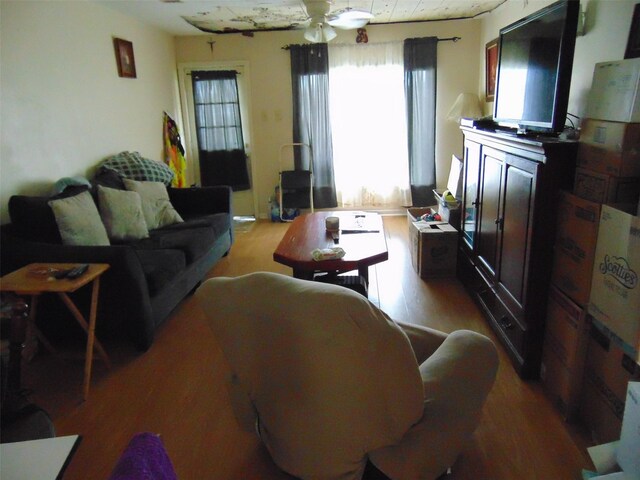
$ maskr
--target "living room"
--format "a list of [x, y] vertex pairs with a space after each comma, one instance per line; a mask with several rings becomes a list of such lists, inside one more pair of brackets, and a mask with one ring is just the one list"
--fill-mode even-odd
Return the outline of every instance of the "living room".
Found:
[[[167, 112], [180, 121], [182, 110], [176, 71], [180, 64], [243, 61], [250, 66], [251, 153], [253, 180], [253, 212], [247, 212], [265, 220], [269, 215], [268, 201], [278, 180], [280, 144], [291, 142], [292, 109], [289, 56], [282, 46], [304, 42], [301, 31], [259, 32], [253, 36], [204, 34], [176, 37], [125, 15], [101, 2], [37, 2], [4, 0], [0, 5], [1, 37], [0, 67], [2, 138], [0, 165], [0, 220], [8, 223], [8, 199], [15, 194], [47, 194], [55, 181], [64, 176], [91, 176], [102, 159], [124, 150], [137, 151], [149, 158], [162, 160], [162, 112]], [[206, 352], [208, 335], [197, 321], [195, 331], [174, 322], [153, 348], [133, 364], [122, 363], [110, 375], [108, 394], [105, 384], [95, 386], [95, 399], [122, 404], [117, 392], [131, 393], [127, 371], [159, 368], [157, 374], [171, 379], [169, 389], [186, 389], [180, 407], [217, 409], [225, 413], [220, 416], [202, 416], [204, 427], [194, 415], [178, 427], [183, 439], [171, 438], [167, 422], [161, 432], [184, 478], [212, 478], [210, 466], [197, 458], [216, 448], [216, 478], [289, 478], [268, 462], [266, 452], [256, 447], [253, 438], [234, 434], [232, 443], [225, 445], [224, 431], [234, 429], [225, 396], [198, 392], [198, 386], [185, 379], [178, 381], [169, 365], [157, 358], [169, 352], [186, 357], [181, 371], [198, 370], [220, 382], [203, 385], [206, 390], [220, 386], [222, 372], [200, 362], [221, 363], [217, 348], [204, 359], [187, 351]], [[451, 154], [461, 155], [462, 137], [457, 125], [446, 120], [447, 112], [460, 92], [477, 92], [484, 101], [484, 46], [498, 35], [498, 29], [553, 2], [509, 0], [492, 12], [474, 19], [367, 27], [370, 43], [424, 36], [461, 37], [458, 42], [441, 42], [438, 46], [438, 81], [436, 115], [436, 154], [438, 186], [445, 186]], [[635, 2], [630, 0], [593, 0], [583, 3], [585, 33], [577, 39], [568, 112], [583, 117], [595, 63], [623, 58]], [[78, 406], [70, 402], [61, 407], [61, 432], [70, 432], [80, 418], [85, 422], [83, 443], [99, 456], [101, 438], [90, 438], [93, 433], [107, 430], [102, 424], [121, 425], [122, 417], [110, 410], [97, 409], [91, 402]], [[530, 455], [521, 446], [512, 466], [495, 466], [485, 470], [493, 475], [478, 478], [542, 478], [528, 462], [533, 464], [555, 454], [539, 438], [532, 442]], [[215, 275], [237, 275], [245, 272], [232, 260], [254, 255], [253, 269], [273, 269], [271, 240], [260, 237], [247, 242], [216, 268]], [[420, 305], [431, 304], [444, 321], [450, 315], [478, 316], [466, 299], [452, 314], [443, 300], [451, 289], [461, 300], [465, 293], [452, 279], [439, 286], [411, 283], [420, 294]], [[548, 405], [540, 406], [543, 397], [530, 385], [511, 375], [501, 388], [519, 392], [514, 395], [537, 422], [536, 410], [552, 411]], [[125, 38], [133, 43], [138, 78], [118, 78], [113, 49], [112, 37]], [[157, 417], [177, 418], [167, 402], [151, 402], [152, 398], [162, 395], [161, 384], [153, 384], [131, 410], [154, 409]], [[103, 474], [133, 433], [128, 427], [109, 437], [108, 458], [98, 463]], [[508, 421], [493, 409], [494, 426], [504, 426], [506, 438], [500, 447], [521, 441], [532, 430], [507, 429]], [[482, 464], [496, 445], [476, 444], [469, 467]], [[555, 419], [548, 421], [561, 436], [558, 443], [572, 440]], [[584, 452], [571, 446], [564, 452], [578, 465]], [[193, 316], [194, 304], [186, 301], [176, 315]], [[187, 165], [187, 184], [197, 181], [193, 165]], [[336, 41], [352, 42], [353, 33], [340, 33]], [[161, 429], [150, 420], [135, 428]], [[183, 440], [191, 429], [199, 431], [192, 441]], [[82, 478], [83, 472], [72, 464], [70, 473]], [[199, 338], [195, 347], [185, 339], [195, 334]], [[79, 450], [83, 466], [92, 463]], [[169, 336], [184, 338], [183, 342], [171, 343]], [[485, 113], [491, 113], [491, 102], [484, 102]], [[224, 466], [225, 452], [234, 460]], [[216, 433], [209, 437], [201, 431], [207, 428]], [[281, 235], [287, 225], [277, 225], [277, 232]], [[520, 397], [521, 392], [534, 390], [533, 395]], [[522, 418], [517, 425], [531, 423]], [[533, 430], [543, 430], [545, 425], [538, 425]]]

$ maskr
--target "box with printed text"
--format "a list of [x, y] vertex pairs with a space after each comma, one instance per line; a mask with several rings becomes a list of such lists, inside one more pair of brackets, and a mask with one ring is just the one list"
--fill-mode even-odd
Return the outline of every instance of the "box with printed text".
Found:
[[640, 217], [608, 205], [603, 205], [601, 214], [594, 263], [588, 311], [593, 317], [604, 325], [624, 343], [626, 347], [635, 357], [636, 361], [640, 360], [640, 286], [638, 280], [640, 269]]

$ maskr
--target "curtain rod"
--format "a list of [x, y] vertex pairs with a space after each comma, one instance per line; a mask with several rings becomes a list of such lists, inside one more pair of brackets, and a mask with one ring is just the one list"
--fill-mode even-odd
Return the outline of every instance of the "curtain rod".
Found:
[[[462, 37], [455, 36], [454, 37], [442, 38], [437, 38], [437, 42], [450, 41], [454, 42], [454, 43], [462, 39], [460, 38]], [[282, 50], [290, 50], [291, 46], [295, 46], [291, 44], [288, 44], [281, 47]]]

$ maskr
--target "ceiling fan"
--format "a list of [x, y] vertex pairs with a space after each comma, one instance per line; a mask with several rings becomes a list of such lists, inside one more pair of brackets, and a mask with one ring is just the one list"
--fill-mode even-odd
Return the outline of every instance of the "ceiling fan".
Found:
[[338, 36], [333, 27], [346, 30], [361, 28], [365, 26], [374, 16], [369, 12], [348, 8], [338, 12], [330, 13], [333, 0], [303, 0], [307, 14], [309, 18], [309, 24], [304, 33], [304, 38], [313, 43], [327, 42]]

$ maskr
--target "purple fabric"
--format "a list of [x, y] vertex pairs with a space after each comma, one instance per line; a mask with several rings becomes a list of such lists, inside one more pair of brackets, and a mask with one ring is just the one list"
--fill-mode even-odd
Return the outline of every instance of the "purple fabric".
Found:
[[151, 433], [139, 433], [133, 437], [123, 452], [108, 480], [178, 480], [175, 472], [161, 440], [159, 436]]

